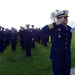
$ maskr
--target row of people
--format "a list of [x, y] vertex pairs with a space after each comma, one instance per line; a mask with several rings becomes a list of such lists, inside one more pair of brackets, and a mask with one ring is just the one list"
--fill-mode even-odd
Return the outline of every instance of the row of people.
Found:
[[42, 29], [38, 28], [40, 29], [35, 29], [33, 24], [32, 27], [33, 28], [29, 28], [30, 25], [28, 23], [26, 26], [26, 30], [25, 28], [21, 26], [19, 31], [18, 32], [15, 28], [11, 28], [11, 30], [7, 29], [4, 30], [4, 28], [0, 27], [0, 52], [4, 52], [4, 50], [11, 42], [12, 50], [15, 51], [16, 50], [16, 46], [19, 39], [20, 40], [20, 44], [22, 48], [22, 49], [26, 51], [26, 56], [29, 57], [27, 56], [32, 56], [31, 52], [31, 48], [35, 48], [35, 42], [42, 43], [46, 48], [47, 44], [47, 43], [49, 39], [49, 35], [44, 35]]

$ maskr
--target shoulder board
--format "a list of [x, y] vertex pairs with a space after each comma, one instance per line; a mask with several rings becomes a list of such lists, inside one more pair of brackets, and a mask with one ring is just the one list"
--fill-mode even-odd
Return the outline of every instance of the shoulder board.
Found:
[[50, 24], [48, 25], [49, 29], [53, 29], [54, 27], [54, 25], [52, 24]]

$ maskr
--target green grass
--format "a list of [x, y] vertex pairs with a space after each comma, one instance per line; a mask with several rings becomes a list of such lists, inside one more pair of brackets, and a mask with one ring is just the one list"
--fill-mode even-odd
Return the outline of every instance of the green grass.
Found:
[[[22, 50], [20, 46], [19, 41], [17, 45], [17, 50], [14, 52], [12, 52], [11, 47], [11, 45], [6, 48], [8, 49], [5, 49], [4, 53], [0, 53], [0, 75], [51, 75], [52, 74], [52, 70], [51, 61], [49, 58], [50, 51], [50, 47], [51, 45], [49, 41], [48, 46], [49, 47], [44, 47], [42, 44], [36, 43], [36, 48], [34, 49], [32, 49], [32, 57], [26, 57], [25, 53], [26, 52]], [[75, 41], [74, 40], [75, 36], [75, 32], [73, 32], [73, 36], [71, 49], [72, 55], [72, 67], [75, 67]]]
[[74, 30], [73, 34], [71, 47], [71, 51], [72, 61], [72, 67], [75, 67], [75, 32]]

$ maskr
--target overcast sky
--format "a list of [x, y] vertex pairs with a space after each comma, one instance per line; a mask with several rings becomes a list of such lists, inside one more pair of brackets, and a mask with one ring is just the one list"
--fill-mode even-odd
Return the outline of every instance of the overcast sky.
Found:
[[50, 16], [50, 14], [51, 12], [56, 10], [57, 9], [62, 10], [66, 9], [64, 10], [69, 10], [69, 22], [71, 21], [75, 21], [75, 13], [74, 6], [75, 8], [74, 4], [75, 6], [75, 0], [0, 0], [0, 25], [6, 28], [9, 28], [14, 27], [18, 29], [21, 27], [19, 26], [25, 26], [27, 24], [34, 24], [36, 28], [37, 27], [42, 27], [47, 24], [51, 23]]

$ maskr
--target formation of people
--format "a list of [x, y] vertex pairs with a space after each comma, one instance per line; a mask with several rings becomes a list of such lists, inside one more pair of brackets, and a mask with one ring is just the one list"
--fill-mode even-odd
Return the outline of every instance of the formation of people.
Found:
[[72, 33], [72, 29], [68, 24], [67, 26], [68, 20], [68, 10], [62, 10], [64, 11], [59, 11], [56, 15], [56, 17], [57, 21], [51, 24], [47, 25], [45, 25], [41, 30], [40, 28], [38, 29], [36, 28], [35, 30], [34, 25], [30, 25], [33, 27], [31, 28], [29, 28], [30, 24], [28, 24], [27, 23], [26, 28], [21, 26], [19, 31], [18, 32], [15, 28], [11, 28], [11, 30], [7, 29], [4, 29], [4, 28], [0, 26], [0, 53], [5, 51], [4, 50], [11, 42], [12, 50], [13, 51], [17, 50], [16, 49], [16, 45], [18, 41], [19, 40], [20, 40], [20, 44], [23, 50], [25, 50], [26, 54], [27, 57], [32, 56], [31, 49], [34, 48], [35, 48], [35, 42], [41, 43], [46, 47], [47, 47], [47, 43], [49, 40], [49, 36], [51, 36], [51, 41], [52, 45], [51, 47], [50, 58], [52, 62], [52, 67], [53, 75], [70, 75], [71, 67], [71, 45]]
[[26, 55], [27, 57], [32, 56], [31, 49], [34, 48], [35, 48], [35, 42], [41, 43], [46, 47], [47, 47], [47, 43], [49, 40], [49, 35], [51, 34], [44, 35], [42, 29], [38, 28], [36, 28], [35, 30], [34, 25], [33, 26], [32, 24], [30, 29], [30, 24], [26, 24], [26, 27], [20, 26], [20, 28], [18, 32], [13, 26], [11, 29], [6, 28], [8, 29], [6, 29], [0, 26], [0, 53], [3, 52], [4, 52], [4, 51], [7, 47], [7, 45], [8, 47], [11, 43], [12, 51], [15, 51], [16, 50], [16, 46], [18, 42], [18, 39], [20, 41], [20, 45], [23, 51], [24, 49], [26, 53]]

